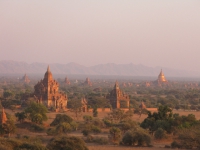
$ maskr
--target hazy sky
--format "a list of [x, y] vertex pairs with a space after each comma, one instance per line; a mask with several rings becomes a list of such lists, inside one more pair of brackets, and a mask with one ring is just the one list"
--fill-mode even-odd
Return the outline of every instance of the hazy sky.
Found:
[[200, 70], [200, 0], [58, 0], [0, 0], [0, 60], [11, 60], [24, 61], [30, 63], [34, 62], [57, 63], [65, 64], [71, 62], [75, 62], [86, 66], [90, 66], [103, 63], [112, 63], [123, 64], [127, 63], [142, 64], [153, 67], [159, 66], [189, 70]]

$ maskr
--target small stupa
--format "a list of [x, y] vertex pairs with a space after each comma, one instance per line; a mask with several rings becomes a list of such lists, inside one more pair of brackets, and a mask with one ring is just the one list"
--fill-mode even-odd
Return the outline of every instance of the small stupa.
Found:
[[21, 78], [21, 81], [25, 83], [29, 83], [30, 81], [30, 80], [26, 74]]
[[84, 85], [87, 85], [92, 86], [92, 83], [89, 78], [86, 78], [85, 83], [84, 81]]
[[4, 108], [2, 109], [1, 120], [1, 124], [5, 124], [7, 120], [7, 118], [6, 114], [4, 110]]
[[146, 109], [146, 106], [143, 101], [142, 101], [140, 105], [139, 106], [140, 109]]
[[65, 84], [70, 85], [71, 84], [69, 79], [68, 78], [67, 76], [64, 81]]

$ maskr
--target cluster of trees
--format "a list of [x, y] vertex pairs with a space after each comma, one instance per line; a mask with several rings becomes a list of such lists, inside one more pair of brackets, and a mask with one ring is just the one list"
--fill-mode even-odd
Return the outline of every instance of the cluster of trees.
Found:
[[15, 116], [18, 118], [16, 119], [20, 122], [23, 122], [26, 118], [30, 120], [32, 122], [37, 124], [41, 124], [48, 119], [46, 113], [48, 112], [47, 108], [43, 105], [35, 102], [33, 102], [25, 109], [24, 110], [24, 111], [16, 113]]
[[137, 90], [136, 90], [138, 95], [132, 94], [130, 92], [131, 102], [131, 107], [132, 107], [136, 108], [138, 103], [142, 101], [145, 102], [146, 106], [149, 107], [157, 107], [160, 105], [166, 105], [172, 108], [177, 109], [185, 109], [200, 110], [200, 89], [198, 88], [191, 89], [189, 88], [181, 88], [172, 87], [168, 88], [140, 88]]
[[74, 121], [73, 120], [71, 117], [65, 114], [57, 114], [56, 117], [50, 125], [52, 127], [48, 129], [47, 132], [48, 135], [57, 135], [65, 133], [66, 134], [72, 131], [73, 131], [77, 130], [78, 124]]
[[55, 150], [57, 149], [62, 150], [66, 149], [71, 150], [88, 150], [87, 146], [86, 146], [84, 141], [80, 138], [72, 136], [65, 136], [61, 135], [53, 138], [48, 142], [46, 146], [43, 145], [39, 139], [30, 138], [24, 137], [18, 139], [8, 138], [9, 139], [4, 138], [0, 138], [0, 149], [3, 150]]
[[[151, 135], [145, 130], [140, 127], [139, 124], [132, 120], [131, 118], [133, 114], [133, 111], [128, 111], [126, 112], [120, 109], [116, 109], [111, 112], [102, 120], [95, 118], [91, 116], [83, 116], [84, 122], [81, 126], [83, 135], [86, 137], [86, 141], [91, 142], [96, 142], [101, 144], [105, 144], [109, 143], [126, 145], [133, 146], [150, 146], [151, 144]], [[91, 133], [96, 134], [100, 133], [102, 129], [110, 130], [109, 131], [109, 135], [108, 139], [102, 138], [97, 140], [92, 135], [91, 137]]]

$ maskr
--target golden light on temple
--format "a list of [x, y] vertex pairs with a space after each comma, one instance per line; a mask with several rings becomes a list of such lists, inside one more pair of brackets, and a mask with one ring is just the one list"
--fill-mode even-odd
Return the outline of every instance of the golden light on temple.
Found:
[[158, 81], [161, 82], [167, 82], [167, 80], [166, 80], [164, 75], [162, 71], [162, 68], [161, 71], [159, 75], [158, 76]]

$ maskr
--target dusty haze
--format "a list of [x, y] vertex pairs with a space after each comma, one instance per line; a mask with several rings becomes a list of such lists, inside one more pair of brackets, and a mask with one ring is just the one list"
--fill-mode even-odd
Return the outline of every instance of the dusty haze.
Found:
[[142, 64], [153, 67], [160, 66], [186, 70], [199, 71], [200, 57], [200, 0], [151, 0], [147, 1], [121, 0], [87, 0], [83, 1], [79, 0], [55, 1], [50, 0], [46, 1], [36, 0], [32, 1], [22, 0], [0, 0], [0, 60], [11, 60], [29, 62], [60, 63], [65, 64], [71, 62], [75, 62], [86, 66], [90, 66], [98, 64], [111, 63], [123, 64], [127, 63]]

